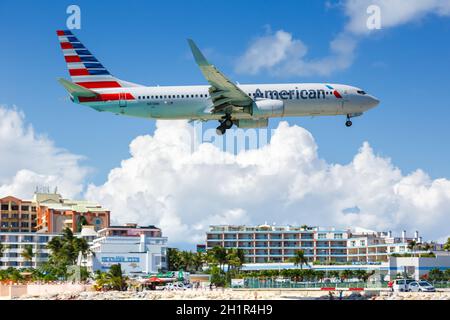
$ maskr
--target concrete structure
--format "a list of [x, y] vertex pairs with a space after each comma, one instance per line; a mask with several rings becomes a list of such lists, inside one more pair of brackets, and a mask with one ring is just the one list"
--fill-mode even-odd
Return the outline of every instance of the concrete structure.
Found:
[[[31, 267], [35, 268], [48, 260], [49, 251], [46, 247], [47, 243], [53, 238], [59, 236], [59, 234], [41, 234], [25, 232], [2, 232], [0, 235], [0, 243], [7, 248], [3, 252], [3, 254], [0, 258], [0, 269], [7, 269], [8, 267], [21, 268]], [[27, 246], [31, 246], [34, 255], [31, 261], [25, 259], [21, 254]]]
[[131, 275], [144, 275], [157, 272], [167, 267], [166, 255], [167, 245], [167, 237], [163, 237], [160, 229], [153, 226], [143, 227], [139, 227], [134, 224], [129, 224], [124, 226], [113, 226], [98, 231], [98, 238], [94, 240], [90, 250], [94, 253], [88, 259], [88, 268], [92, 271], [100, 270], [103, 271], [108, 271], [111, 265], [120, 263], [124, 274]]
[[25, 200], [10, 196], [5, 197], [0, 199], [0, 232], [27, 232], [58, 233], [68, 226], [74, 233], [81, 232], [81, 225], [92, 225], [96, 231], [108, 227], [110, 223], [110, 212], [99, 204], [83, 200], [75, 200], [65, 199], [55, 191], [54, 193], [46, 192], [36, 192], [31, 200]]
[[[27, 268], [29, 267], [36, 268], [40, 265], [48, 261], [50, 250], [46, 248], [48, 242], [54, 238], [62, 235], [58, 233], [41, 233], [19, 232], [0, 232], [0, 242], [4, 247], [3, 255], [0, 258], [0, 269], [6, 269], [10, 267], [19, 268]], [[98, 233], [94, 231], [93, 226], [83, 226], [82, 231], [74, 236], [84, 238], [91, 246]], [[32, 260], [28, 260], [22, 257], [22, 253], [27, 246], [31, 246], [33, 255]]]
[[438, 269], [444, 271], [450, 268], [450, 254], [443, 252], [435, 252], [436, 257], [390, 257], [387, 267], [389, 268], [389, 274], [391, 278], [396, 278], [397, 274], [402, 274], [402, 275], [406, 272], [407, 275], [415, 279], [419, 279], [429, 273], [433, 269]]
[[390, 254], [397, 253], [406, 253], [411, 251], [407, 245], [413, 240], [419, 241], [418, 231], [416, 239], [406, 237], [406, 232], [400, 237], [393, 237], [391, 232], [378, 232], [359, 228], [353, 229], [338, 229], [330, 227], [281, 226], [263, 224], [259, 226], [212, 225], [206, 235], [206, 248], [210, 249], [216, 246], [228, 248], [240, 248], [244, 251], [247, 263], [288, 262], [298, 250], [303, 250], [308, 261], [325, 263], [330, 262], [342, 263], [349, 262], [365, 263], [387, 261]]
[[66, 228], [70, 228], [75, 233], [80, 232], [83, 225], [90, 225], [94, 226], [95, 231], [108, 227], [110, 223], [110, 212], [99, 204], [83, 200], [71, 200], [62, 198], [58, 193], [35, 193], [33, 200], [36, 204], [37, 210], [37, 231], [42, 232], [57, 233]]
[[[368, 264], [362, 264], [358, 263], [337, 265], [318, 265], [310, 264], [301, 266], [304, 269], [309, 269], [320, 270], [326, 272], [332, 271], [355, 270], [363, 270], [368, 272], [375, 271], [381, 278], [383, 280], [387, 281], [392, 279], [396, 279], [399, 273], [403, 278], [404, 272], [407, 276], [417, 280], [424, 276], [426, 276], [431, 270], [436, 269], [443, 271], [450, 269], [450, 254], [443, 252], [433, 252], [437, 257], [401, 257], [389, 256], [388, 261]], [[242, 270], [247, 271], [273, 270], [294, 269], [299, 268], [292, 263], [250, 263], [243, 265]]]
[[31, 232], [35, 230], [36, 226], [36, 220], [37, 216], [36, 209], [36, 204], [29, 200], [24, 200], [11, 196], [7, 196], [9, 197], [0, 198], [0, 232]]

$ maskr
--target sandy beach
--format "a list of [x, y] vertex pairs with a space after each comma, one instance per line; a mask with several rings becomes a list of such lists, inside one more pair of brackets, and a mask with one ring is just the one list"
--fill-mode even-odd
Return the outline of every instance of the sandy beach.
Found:
[[[67, 292], [56, 294], [52, 294], [37, 296], [32, 296], [28, 295], [20, 297], [12, 297], [12, 299], [31, 300], [205, 300], [266, 300], [330, 300], [329, 292], [323, 291], [287, 290], [246, 290], [220, 289], [218, 290], [196, 290], [174, 291], [147, 291], [135, 292], [129, 291], [121, 292], [117, 291], [99, 292], [88, 291], [78, 292]], [[342, 295], [342, 300], [450, 300], [450, 292], [420, 293], [397, 293], [373, 291], [357, 292], [344, 291]], [[339, 292], [333, 292], [333, 299], [339, 299]]]

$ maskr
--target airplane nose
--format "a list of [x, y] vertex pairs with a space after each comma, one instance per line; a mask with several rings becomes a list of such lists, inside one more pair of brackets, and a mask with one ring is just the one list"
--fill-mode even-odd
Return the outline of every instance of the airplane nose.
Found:
[[373, 96], [369, 95], [371, 96], [366, 97], [368, 98], [368, 106], [371, 108], [376, 107], [380, 102], [380, 100], [379, 100]]

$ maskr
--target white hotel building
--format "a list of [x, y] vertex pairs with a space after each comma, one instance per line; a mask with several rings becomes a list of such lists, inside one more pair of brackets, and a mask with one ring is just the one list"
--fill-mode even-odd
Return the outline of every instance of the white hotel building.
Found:
[[206, 250], [218, 246], [228, 248], [240, 248], [244, 250], [247, 263], [286, 262], [295, 255], [296, 251], [303, 250], [309, 262], [335, 262], [339, 263], [352, 262], [365, 263], [387, 261], [389, 255], [396, 253], [404, 253], [411, 252], [407, 245], [413, 240], [420, 243], [421, 239], [416, 230], [414, 238], [407, 238], [404, 230], [401, 237], [393, 237], [391, 232], [379, 232], [357, 228], [353, 229], [337, 229], [332, 227], [280, 226], [264, 224], [259, 226], [229, 225], [212, 225], [206, 235]]
[[[44, 234], [25, 232], [0, 232], [0, 242], [4, 248], [2, 253], [0, 256], [0, 269], [6, 269], [10, 267], [17, 268], [26, 268], [30, 267], [35, 268], [44, 263], [48, 260], [49, 251], [46, 247], [47, 243], [54, 237], [61, 236], [58, 234]], [[22, 253], [26, 247], [31, 245], [33, 256], [31, 261], [22, 257]]]
[[98, 231], [98, 237], [93, 242], [90, 248], [93, 254], [88, 259], [88, 267], [90, 271], [108, 271], [113, 264], [120, 264], [124, 274], [131, 275], [144, 275], [158, 272], [167, 267], [166, 253], [167, 249], [167, 237], [163, 237], [160, 229], [154, 226], [143, 227], [139, 227], [135, 224], [128, 224], [124, 226], [112, 226]]

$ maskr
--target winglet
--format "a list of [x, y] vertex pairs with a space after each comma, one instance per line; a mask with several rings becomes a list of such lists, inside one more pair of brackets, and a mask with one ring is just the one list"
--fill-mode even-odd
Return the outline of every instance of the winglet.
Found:
[[205, 66], [210, 65], [209, 63], [196, 45], [192, 39], [188, 39], [188, 42], [195, 60], [198, 65], [201, 66]]

